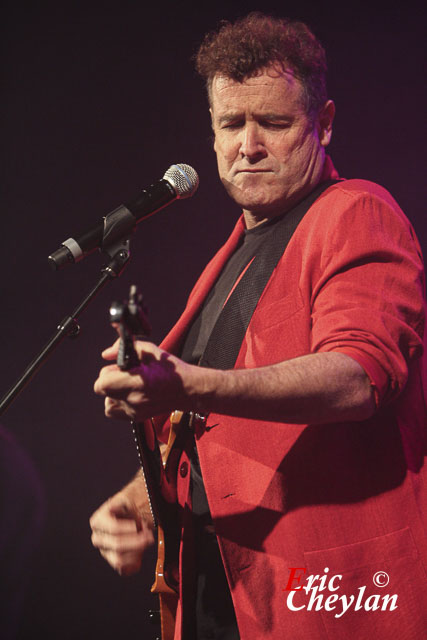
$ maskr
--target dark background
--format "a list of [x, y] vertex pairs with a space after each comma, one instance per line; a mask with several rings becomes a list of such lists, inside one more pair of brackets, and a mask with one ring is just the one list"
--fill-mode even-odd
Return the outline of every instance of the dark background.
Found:
[[130, 579], [119, 578], [91, 547], [88, 520], [93, 510], [131, 477], [137, 465], [129, 426], [103, 418], [102, 401], [91, 392], [101, 362], [100, 351], [115, 338], [107, 320], [111, 299], [125, 297], [130, 283], [137, 282], [144, 292], [154, 329], [152, 338], [158, 342], [177, 319], [197, 275], [233, 226], [239, 211], [226, 197], [217, 177], [204, 91], [190, 61], [205, 31], [215, 28], [221, 18], [233, 19], [255, 9], [302, 19], [310, 25], [327, 48], [330, 71], [328, 88], [338, 107], [331, 153], [342, 176], [368, 178], [389, 188], [415, 226], [425, 252], [427, 244], [425, 165], [425, 64], [423, 3], [404, 3], [384, 9], [384, 3], [262, 2], [156, 3], [158, 8], [143, 9], [141, 1], [116, 3], [53, 2], [36, 4], [6, 3], [1, 15], [1, 185], [2, 235], [0, 257], [2, 315], [0, 390], [4, 394], [55, 330], [57, 322], [67, 315], [95, 282], [104, 259], [98, 254], [57, 274], [49, 269], [47, 257], [63, 240], [80, 232], [161, 176], [171, 163], [184, 162], [197, 168], [201, 185], [193, 199], [177, 203], [140, 225], [132, 241], [133, 260], [122, 277], [101, 293], [82, 318], [81, 336], [64, 342], [2, 417], [2, 423], [31, 456], [44, 487], [47, 509], [45, 528], [22, 620], [21, 638], [150, 638], [154, 635], [145, 618], [154, 556], [148, 557], [148, 571]]

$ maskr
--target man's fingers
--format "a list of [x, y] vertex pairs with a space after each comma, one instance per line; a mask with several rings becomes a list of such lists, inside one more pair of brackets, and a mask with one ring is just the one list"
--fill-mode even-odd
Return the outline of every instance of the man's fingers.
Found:
[[111, 535], [121, 535], [136, 534], [138, 530], [141, 530], [133, 518], [113, 517], [101, 517], [97, 518], [94, 516], [90, 521], [90, 525], [93, 531], [99, 533], [103, 533]]
[[122, 576], [128, 576], [138, 572], [140, 570], [142, 563], [142, 555], [133, 553], [119, 555], [113, 551], [99, 550], [102, 556], [110, 565], [116, 571]]
[[111, 551], [119, 555], [131, 552], [135, 553], [143, 551], [154, 542], [154, 537], [151, 531], [147, 527], [143, 530], [139, 531], [135, 531], [120, 535], [98, 530], [94, 530], [91, 539], [93, 545], [101, 551]]
[[115, 523], [117, 526], [121, 526], [130, 520], [134, 522], [138, 531], [142, 530], [142, 519], [137, 512], [134, 505], [124, 501], [116, 502], [109, 502], [109, 512], [113, 517], [118, 519], [120, 521]]
[[[153, 533], [149, 527], [145, 526], [142, 530], [136, 531], [136, 523], [130, 520], [119, 520], [117, 527], [109, 525], [111, 532], [104, 531], [94, 528], [91, 539], [93, 546], [97, 548], [102, 556], [107, 560], [111, 567], [123, 576], [130, 575], [139, 571], [142, 563], [142, 558], [146, 549], [154, 544], [154, 537]], [[120, 534], [116, 533], [119, 528]]]
[[117, 359], [118, 352], [119, 346], [119, 339], [117, 339], [114, 343], [114, 344], [102, 351], [101, 356], [106, 360], [113, 360]]
[[[135, 341], [135, 349], [140, 359], [144, 353], [152, 353], [157, 347], [152, 343], [144, 341]], [[112, 360], [117, 359], [118, 352], [120, 339], [117, 339], [114, 344], [102, 351], [101, 356], [106, 360]]]
[[104, 404], [105, 411], [105, 415], [110, 418], [126, 419], [127, 420], [132, 418], [128, 413], [128, 408], [126, 404], [116, 399], [111, 398], [107, 397]]
[[94, 384], [94, 392], [100, 395], [108, 395], [112, 397], [121, 397], [133, 390], [137, 390], [141, 388], [142, 382], [138, 369], [134, 369], [130, 371], [120, 371], [116, 365], [109, 365], [102, 368], [98, 378]]

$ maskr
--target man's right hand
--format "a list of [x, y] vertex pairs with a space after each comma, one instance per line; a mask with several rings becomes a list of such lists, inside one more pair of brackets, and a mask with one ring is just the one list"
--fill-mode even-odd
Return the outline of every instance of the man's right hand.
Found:
[[90, 525], [92, 529], [92, 543], [107, 561], [119, 574], [124, 576], [134, 574], [140, 570], [144, 551], [154, 543], [153, 524], [149, 516], [142, 512], [125, 492], [126, 488], [106, 501], [90, 518]]

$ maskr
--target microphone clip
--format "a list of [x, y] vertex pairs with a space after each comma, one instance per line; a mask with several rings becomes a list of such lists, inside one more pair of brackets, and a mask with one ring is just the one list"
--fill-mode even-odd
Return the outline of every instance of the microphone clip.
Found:
[[135, 231], [136, 225], [136, 219], [126, 206], [122, 205], [104, 217], [102, 244], [100, 248], [102, 252], [107, 254], [111, 259], [110, 263], [101, 270], [108, 275], [113, 278], [120, 276], [130, 258], [130, 236]]
[[101, 250], [112, 258], [117, 254], [121, 247], [129, 251], [129, 239], [136, 227], [136, 220], [134, 216], [126, 206], [121, 205], [104, 217]]

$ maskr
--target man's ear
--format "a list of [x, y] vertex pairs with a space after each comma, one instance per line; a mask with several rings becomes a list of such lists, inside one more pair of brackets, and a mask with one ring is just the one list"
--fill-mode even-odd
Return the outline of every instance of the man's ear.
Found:
[[317, 120], [318, 132], [320, 144], [324, 147], [328, 146], [330, 142], [332, 135], [332, 127], [335, 114], [335, 106], [333, 100], [328, 100], [322, 108], [319, 113]]

